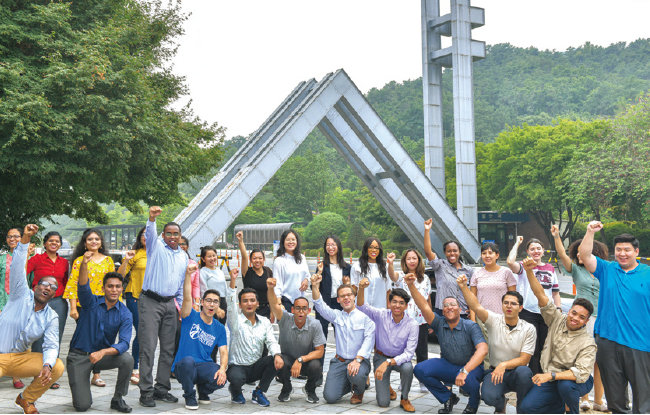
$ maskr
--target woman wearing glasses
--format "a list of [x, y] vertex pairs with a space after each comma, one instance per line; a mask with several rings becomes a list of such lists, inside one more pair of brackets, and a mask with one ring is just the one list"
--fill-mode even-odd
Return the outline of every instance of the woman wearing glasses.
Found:
[[[115, 271], [115, 266], [111, 257], [107, 255], [107, 251], [102, 233], [98, 229], [88, 228], [83, 233], [71, 257], [76, 258], [73, 263], [69, 279], [65, 288], [65, 292], [63, 298], [68, 299], [70, 306], [69, 316], [77, 321], [79, 317], [80, 309], [77, 303], [78, 294], [77, 296], [79, 271], [84, 253], [90, 251], [93, 255], [87, 265], [87, 271], [89, 279], [89, 285], [91, 290], [94, 295], [103, 296], [103, 278], [106, 273]], [[99, 369], [94, 369], [91, 384], [95, 386], [103, 387], [107, 384], [101, 379]]]
[[[26, 274], [34, 273], [32, 288], [36, 287], [44, 277], [55, 277], [57, 286], [54, 297], [47, 303], [57, 314], [59, 318], [59, 351], [64, 330], [68, 312], [68, 303], [62, 298], [69, 274], [69, 263], [66, 259], [59, 256], [58, 251], [62, 244], [62, 237], [58, 232], [52, 231], [45, 235], [43, 241], [44, 253], [35, 255], [28, 260]], [[32, 351], [43, 353], [43, 337], [32, 344]], [[55, 382], [50, 389], [57, 389], [61, 386]]]
[[[0, 256], [0, 313], [9, 299], [10, 285], [9, 275], [13, 252], [21, 238], [23, 230], [18, 228], [12, 228], [7, 232], [6, 239], [6, 243], [9, 250], [1, 255]], [[13, 377], [13, 386], [17, 389], [21, 389], [26, 385], [17, 377]]]

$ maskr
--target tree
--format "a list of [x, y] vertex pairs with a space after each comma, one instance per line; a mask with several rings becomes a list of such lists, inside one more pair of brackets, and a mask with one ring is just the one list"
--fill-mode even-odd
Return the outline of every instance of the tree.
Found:
[[204, 173], [219, 161], [221, 151], [218, 145], [223, 136], [223, 128], [198, 121], [188, 107], [173, 111], [169, 106], [186, 92], [182, 78], [171, 73], [168, 62], [175, 52], [174, 39], [181, 34], [184, 17], [177, 6], [164, 7], [156, 0], [133, 0], [62, 2], [30, 0], [6, 0], [0, 7], [0, 208], [0, 224], [4, 229], [15, 224], [38, 221], [56, 214], [102, 222], [108, 219], [100, 204], [116, 202], [134, 212], [141, 212], [141, 200], [146, 204], [170, 204], [183, 201], [177, 185], [193, 175]]
[[345, 219], [339, 214], [331, 212], [323, 212], [315, 217], [307, 226], [304, 233], [305, 241], [316, 243], [322, 243], [328, 235], [334, 234], [340, 237], [343, 232], [345, 232], [347, 227]]
[[[482, 153], [478, 158], [485, 161], [478, 165], [477, 174], [484, 195], [493, 209], [511, 212], [530, 212], [534, 218], [547, 232], [556, 219], [563, 230], [562, 239], [569, 235], [579, 216], [581, 206], [571, 203], [565, 177], [569, 177], [573, 173], [566, 167], [571, 161], [576, 150], [583, 146], [593, 146], [608, 130], [608, 123], [604, 121], [585, 122], [577, 121], [559, 120], [555, 126], [532, 126], [512, 127], [499, 135], [494, 143], [476, 147]], [[566, 220], [566, 228], [561, 226]]]

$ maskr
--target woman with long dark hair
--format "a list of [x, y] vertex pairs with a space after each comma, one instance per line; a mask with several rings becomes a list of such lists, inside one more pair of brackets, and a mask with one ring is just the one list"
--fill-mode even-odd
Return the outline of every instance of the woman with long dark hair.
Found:
[[[518, 276], [517, 289], [524, 299], [524, 307], [520, 313], [519, 317], [535, 326], [537, 335], [535, 351], [528, 364], [534, 375], [542, 372], [540, 360], [542, 351], [548, 332], [548, 328], [541, 314], [537, 299], [531, 289], [522, 263], [516, 260], [519, 247], [523, 242], [523, 236], [517, 236], [516, 241], [507, 258], [507, 266]], [[532, 238], [527, 241], [525, 248], [526, 254], [536, 262], [533, 273], [544, 289], [547, 297], [552, 298], [556, 307], [561, 308], [561, 300], [559, 292], [559, 281], [552, 264], [542, 262], [544, 254], [544, 248], [540, 240]]]
[[[561, 239], [558, 227], [553, 224], [551, 230], [560, 264], [571, 275], [576, 288], [576, 298], [584, 298], [588, 300], [593, 304], [594, 310], [587, 325], [587, 329], [590, 334], [594, 336], [594, 326], [597, 318], [598, 310], [598, 304], [600, 289], [600, 283], [598, 279], [586, 269], [579, 256], [578, 249], [583, 239], [579, 239], [570, 244], [568, 250], [568, 256]], [[593, 409], [588, 394], [584, 395], [580, 401], [580, 409], [607, 412], [607, 403], [603, 402], [604, 388], [599, 368], [597, 362], [594, 365], [594, 396]], [[593, 244], [592, 254], [604, 260], [609, 260], [609, 254], [607, 246], [603, 243], [595, 240]]]
[[[317, 274], [322, 274], [322, 280], [320, 284], [320, 289], [323, 300], [330, 308], [341, 310], [343, 309], [337, 300], [337, 290], [340, 285], [350, 283], [350, 277], [351, 265], [346, 262], [343, 257], [343, 251], [340, 239], [334, 235], [328, 235], [325, 240], [323, 246], [324, 254], [323, 261], [317, 266]], [[316, 311], [316, 317], [321, 324], [325, 338], [327, 338], [329, 322]]]
[[147, 261], [146, 250], [146, 243], [144, 235], [145, 228], [144, 227], [139, 230], [132, 250], [127, 252], [118, 270], [121, 275], [126, 276], [130, 271], [130, 278], [124, 291], [127, 308], [131, 311], [133, 319], [133, 325], [135, 329], [135, 334], [132, 345], [132, 354], [134, 361], [134, 365], [131, 377], [131, 383], [135, 385], [139, 384], [139, 348], [138, 329], [139, 321], [138, 304], [140, 295], [142, 291], [144, 276]]
[[[54, 277], [57, 282], [57, 289], [53, 298], [48, 302], [48, 306], [52, 308], [57, 314], [59, 318], [59, 351], [68, 313], [68, 304], [62, 297], [69, 275], [69, 265], [68, 260], [57, 255], [62, 243], [62, 237], [57, 231], [51, 231], [46, 234], [43, 239], [44, 253], [35, 255], [27, 261], [26, 274], [34, 273], [32, 289], [36, 287], [41, 278], [46, 277]], [[42, 338], [33, 343], [32, 347], [32, 351], [42, 353], [42, 348], [44, 339]], [[50, 389], [57, 389], [61, 386], [55, 382]]]
[[200, 297], [203, 298], [204, 293], [209, 289], [216, 290], [219, 294], [220, 298], [220, 302], [215, 314], [215, 318], [224, 325], [226, 324], [227, 308], [225, 293], [226, 289], [226, 281], [224, 273], [217, 266], [218, 257], [215, 249], [210, 246], [205, 246], [201, 248], [199, 265], [200, 269]]
[[244, 288], [252, 288], [257, 292], [259, 305], [256, 313], [262, 316], [269, 318], [273, 322], [274, 317], [271, 312], [268, 300], [267, 293], [268, 288], [266, 284], [267, 279], [273, 277], [273, 273], [271, 269], [265, 266], [265, 255], [263, 251], [259, 249], [254, 249], [248, 254], [244, 241], [243, 234], [240, 230], [236, 235], [241, 256], [240, 271], [243, 276], [242, 278]]
[[273, 264], [273, 275], [277, 282], [275, 290], [276, 296], [280, 298], [285, 309], [290, 313], [294, 299], [302, 296], [309, 286], [310, 274], [305, 256], [301, 252], [300, 238], [296, 231], [290, 229], [283, 232], [280, 239], [280, 246]]
[[359, 261], [352, 266], [350, 274], [351, 280], [351, 284], [358, 288], [361, 279], [368, 278], [370, 284], [365, 290], [365, 303], [376, 308], [387, 308], [387, 293], [392, 287], [392, 282], [387, 275], [387, 267], [383, 255], [383, 248], [381, 242], [376, 237], [368, 237], [364, 243]]
[[[107, 255], [107, 251], [102, 232], [94, 228], [88, 228], [83, 233], [73, 253], [72, 258], [76, 258], [73, 263], [69, 279], [66, 285], [63, 298], [68, 299], [70, 307], [69, 313], [71, 318], [78, 320], [80, 309], [77, 304], [77, 295], [79, 271], [84, 254], [89, 251], [93, 254], [90, 261], [87, 264], [87, 270], [89, 281], [89, 286], [93, 294], [99, 296], [104, 296], [103, 285], [103, 278], [106, 273], [115, 271], [114, 263], [111, 257]], [[100, 377], [100, 371], [97, 369], [93, 369], [93, 377], [91, 381], [91, 385], [102, 387], [107, 385]]]

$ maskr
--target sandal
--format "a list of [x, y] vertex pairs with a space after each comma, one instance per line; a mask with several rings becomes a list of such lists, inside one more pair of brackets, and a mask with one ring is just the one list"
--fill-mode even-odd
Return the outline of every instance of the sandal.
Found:
[[54, 383], [50, 386], [50, 389], [56, 390], [60, 388], [60, 384], [56, 382]]
[[131, 384], [136, 385], [140, 384], [139, 383], [139, 373], [136, 369], [136, 371], [133, 371], [130, 380]]
[[17, 389], [21, 389], [25, 387], [25, 384], [21, 381], [23, 380], [18, 379], [18, 380], [13, 382], [13, 387]]
[[97, 378], [90, 383], [93, 385], [99, 387], [105, 387], [106, 385], [106, 384], [101, 378]]

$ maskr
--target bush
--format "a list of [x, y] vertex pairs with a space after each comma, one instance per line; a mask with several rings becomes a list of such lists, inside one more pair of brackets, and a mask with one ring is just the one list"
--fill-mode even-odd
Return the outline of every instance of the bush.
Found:
[[344, 218], [339, 214], [331, 212], [325, 212], [318, 215], [309, 223], [305, 229], [304, 235], [305, 241], [309, 242], [322, 244], [324, 239], [331, 234], [339, 235], [346, 230], [346, 223]]
[[357, 249], [355, 249], [352, 253], [352, 255], [353, 259], [357, 259], [359, 258], [361, 254], [359, 250]]

